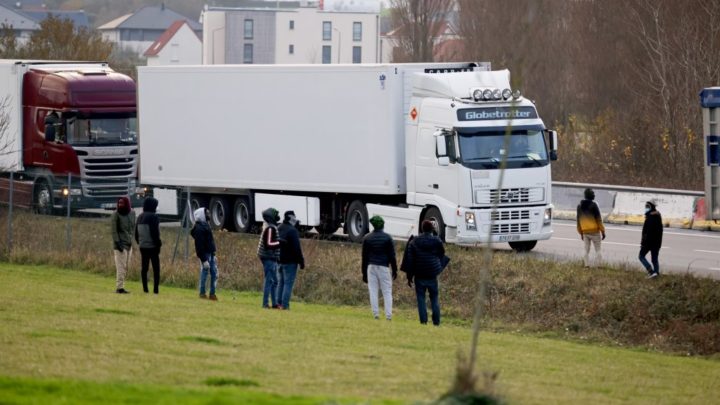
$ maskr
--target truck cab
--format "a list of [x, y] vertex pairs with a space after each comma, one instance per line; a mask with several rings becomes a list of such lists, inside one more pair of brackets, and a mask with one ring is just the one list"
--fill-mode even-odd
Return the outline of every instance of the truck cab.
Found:
[[532, 249], [538, 240], [549, 239], [552, 234], [551, 175], [550, 162], [555, 159], [557, 142], [554, 131], [547, 131], [532, 102], [510, 88], [509, 71], [430, 74], [416, 74], [406, 131], [408, 182], [407, 204], [431, 209], [422, 216], [435, 222], [439, 235], [449, 242], [465, 245], [493, 242], [508, 242], [515, 250], [524, 251]]

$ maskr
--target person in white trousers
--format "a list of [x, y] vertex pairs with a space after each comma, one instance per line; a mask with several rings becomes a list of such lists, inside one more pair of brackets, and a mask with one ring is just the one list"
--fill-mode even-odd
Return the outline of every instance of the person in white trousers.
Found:
[[363, 280], [368, 286], [370, 300], [371, 310], [375, 319], [379, 319], [379, 301], [378, 290], [382, 291], [386, 320], [392, 320], [392, 287], [393, 281], [397, 276], [397, 267], [394, 241], [388, 234], [383, 231], [384, 225], [384, 220], [379, 216], [374, 216], [369, 220], [375, 230], [364, 237], [362, 248], [362, 268]]

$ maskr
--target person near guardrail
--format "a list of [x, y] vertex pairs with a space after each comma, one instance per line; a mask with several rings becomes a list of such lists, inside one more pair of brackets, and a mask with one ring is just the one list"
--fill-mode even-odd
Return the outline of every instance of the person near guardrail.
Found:
[[[218, 274], [216, 254], [216, 247], [211, 228], [207, 221], [209, 214], [208, 208], [200, 207], [193, 212], [195, 223], [190, 233], [194, 240], [196, 255], [201, 263], [199, 285], [199, 297], [202, 299], [208, 299], [212, 301], [218, 301], [216, 293]], [[210, 277], [209, 298], [206, 292], [206, 281], [209, 273]]]
[[275, 208], [267, 208], [261, 213], [264, 221], [263, 228], [258, 246], [257, 254], [263, 266], [264, 274], [264, 284], [262, 304], [263, 308], [278, 308], [277, 295], [277, 270], [280, 257], [280, 245], [278, 229], [279, 213]]
[[111, 234], [113, 239], [114, 253], [114, 260], [116, 268], [116, 293], [123, 294], [130, 293], [124, 287], [125, 276], [126, 277], [132, 254], [132, 246], [133, 234], [136, 220], [135, 213], [132, 209], [129, 197], [122, 197], [117, 200], [116, 209], [111, 216]]
[[606, 236], [601, 214], [598, 206], [595, 202], [595, 193], [591, 188], [587, 188], [584, 192], [585, 199], [581, 201], [577, 208], [577, 230], [581, 238], [584, 242], [584, 267], [590, 267], [590, 249], [592, 244], [595, 250], [595, 265], [599, 265], [602, 261], [601, 242]]
[[305, 263], [300, 242], [299, 233], [297, 229], [299, 222], [294, 212], [290, 210], [285, 212], [283, 221], [278, 228], [280, 244], [280, 265], [278, 273], [278, 283], [276, 296], [278, 301], [278, 309], [290, 310], [290, 300], [298, 268], [305, 269]]
[[[648, 273], [648, 278], [656, 278], [659, 274], [659, 252], [662, 244], [663, 230], [662, 218], [653, 201], [647, 201], [645, 205], [645, 219], [642, 230], [641, 245], [639, 255], [639, 259]], [[647, 261], [646, 256], [648, 252], [651, 254], [652, 265]]]
[[158, 200], [152, 197], [147, 197], [143, 203], [143, 212], [138, 216], [135, 229], [135, 238], [140, 249], [141, 257], [141, 278], [144, 292], [148, 294], [148, 281], [147, 277], [150, 263], [152, 264], [153, 272], [153, 290], [154, 294], [159, 294], [160, 266], [159, 256], [162, 243], [160, 237], [159, 218], [156, 212], [158, 205]]
[[391, 236], [384, 231], [384, 221], [381, 216], [375, 215], [369, 221], [373, 227], [373, 231], [366, 235], [363, 240], [361, 265], [363, 280], [368, 286], [371, 308], [374, 318], [379, 320], [379, 298], [378, 289], [382, 291], [386, 320], [392, 320], [392, 284], [397, 276], [397, 265], [394, 242]]

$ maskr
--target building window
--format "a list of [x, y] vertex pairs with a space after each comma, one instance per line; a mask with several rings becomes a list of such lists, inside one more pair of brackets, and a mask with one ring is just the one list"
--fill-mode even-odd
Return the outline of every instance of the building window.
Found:
[[327, 41], [332, 40], [332, 23], [329, 21], [324, 21], [323, 24], [322, 39]]
[[360, 22], [353, 22], [353, 41], [362, 41], [362, 23]]
[[247, 19], [245, 20], [244, 21], [244, 39], [253, 39], [253, 28], [254, 23], [252, 19]]
[[290, 44], [292, 45], [289, 45], [289, 54], [294, 54], [294, 45]]
[[295, 26], [294, 20], [290, 20], [289, 23], [289, 28], [290, 30], [294, 30]]
[[248, 64], [252, 64], [253, 62], [253, 44], [244, 44], [243, 63]]
[[322, 47], [322, 63], [325, 64], [330, 64], [331, 62], [331, 54], [332, 54], [331, 50], [331, 46], [327, 45], [326, 45]]
[[354, 46], [352, 50], [353, 52], [352, 63], [361, 63], [362, 61], [362, 48], [359, 46]]

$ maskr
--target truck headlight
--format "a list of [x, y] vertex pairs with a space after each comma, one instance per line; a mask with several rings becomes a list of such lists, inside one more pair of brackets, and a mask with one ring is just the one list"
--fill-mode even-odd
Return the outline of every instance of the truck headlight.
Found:
[[61, 191], [63, 197], [67, 197], [71, 195], [74, 196], [81, 196], [82, 194], [82, 190], [80, 189], [70, 189], [66, 187], [63, 187]]
[[476, 222], [475, 221], [475, 217], [474, 213], [470, 212], [466, 212], [465, 215], [466, 229], [469, 230], [477, 230]]
[[552, 217], [552, 209], [550, 208], [546, 208], [544, 214], [544, 219], [543, 223], [544, 225], [548, 225], [551, 223]]

